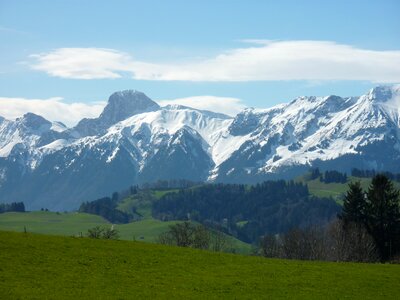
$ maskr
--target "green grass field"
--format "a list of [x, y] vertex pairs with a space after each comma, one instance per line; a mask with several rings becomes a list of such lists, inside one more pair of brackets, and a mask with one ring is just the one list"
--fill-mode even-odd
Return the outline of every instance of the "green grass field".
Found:
[[158, 199], [159, 199], [166, 194], [171, 193], [176, 193], [180, 190], [178, 189], [168, 189], [166, 190], [155, 190], [154, 192], [154, 196]]
[[[314, 195], [318, 197], [331, 197], [336, 200], [340, 204], [342, 204], [341, 197], [347, 192], [348, 188], [348, 183], [356, 181], [360, 181], [362, 187], [366, 192], [371, 182], [371, 178], [361, 178], [350, 176], [349, 175], [347, 183], [326, 183], [322, 182], [318, 179], [312, 180], [307, 180], [305, 175], [300, 177], [295, 180], [300, 181], [308, 185], [310, 194]], [[393, 181], [395, 188], [400, 189], [400, 183]]]
[[[27, 232], [56, 235], [75, 236], [85, 235], [89, 229], [96, 226], [109, 227], [112, 225], [107, 221], [99, 216], [83, 213], [72, 212], [66, 213], [43, 212], [33, 212], [19, 213], [13, 212], [0, 214], [0, 230], [23, 232], [26, 227]], [[153, 243], [157, 241], [158, 236], [163, 232], [168, 230], [170, 225], [176, 224], [179, 221], [169, 221], [163, 222], [150, 217], [142, 220], [126, 224], [118, 224], [113, 227], [118, 230], [120, 239], [127, 240], [135, 240]], [[228, 237], [230, 244], [234, 251], [248, 255], [251, 251], [251, 246], [232, 237]]]
[[275, 299], [279, 298], [292, 299], [398, 299], [400, 294], [400, 265], [312, 262], [283, 260], [218, 253], [138, 242], [95, 240], [84, 238], [77, 238], [6, 232], [0, 232], [0, 299], [160, 299], [236, 299]]
[[[152, 219], [146, 219], [144, 220], [127, 224], [121, 224], [113, 226], [119, 231], [120, 239], [127, 240], [134, 240], [148, 242], [152, 243], [157, 242], [158, 236], [163, 232], [167, 231], [169, 226], [177, 223], [181, 221], [169, 221], [163, 222], [158, 220]], [[243, 242], [231, 236], [227, 236], [230, 244], [230, 248], [234, 251], [238, 253], [246, 254], [250, 254], [252, 250], [251, 245]]]
[[25, 227], [28, 232], [58, 235], [68, 235], [66, 236], [78, 235], [81, 231], [84, 235], [90, 227], [91, 228], [100, 225], [107, 225], [110, 223], [99, 216], [90, 214], [73, 212], [65, 213], [60, 213], [36, 211], [37, 212], [28, 212], [24, 213], [12, 212], [0, 214], [0, 230], [5, 230], [23, 232]]
[[367, 190], [370, 184], [371, 179], [367, 178], [361, 178], [349, 177], [348, 183], [328, 183], [329, 184], [322, 182], [318, 179], [310, 180], [306, 182], [309, 188], [310, 193], [316, 196], [321, 197], [332, 197], [336, 199], [345, 194], [348, 189], [348, 184], [353, 181], [360, 181], [361, 184], [364, 190]]
[[171, 221], [163, 222], [158, 220], [152, 219], [146, 219], [134, 222], [127, 224], [118, 224], [113, 227], [118, 230], [121, 239], [128, 240], [141, 240], [147, 242], [156, 242], [157, 237], [163, 232], [167, 231], [169, 226], [177, 223], [179, 221]]
[[147, 191], [134, 195], [132, 195], [124, 199], [118, 204], [117, 208], [122, 211], [129, 213], [133, 211], [131, 210], [135, 207], [135, 211], [141, 215], [145, 219], [152, 218], [152, 208], [153, 202], [159, 200], [163, 196], [168, 193], [175, 193], [179, 191], [178, 189], [170, 189], [168, 190], [157, 190]]
[[[28, 232], [45, 234], [74, 236], [85, 235], [87, 230], [96, 226], [109, 227], [112, 226], [108, 221], [99, 216], [90, 214], [73, 212], [69, 213], [62, 213], [58, 214], [53, 212], [31, 212], [21, 213], [12, 212], [0, 214], [0, 230], [23, 232], [25, 227]], [[164, 222], [153, 219], [146, 219], [134, 222], [127, 224], [118, 224], [113, 227], [118, 230], [121, 239], [128, 240], [141, 240], [147, 242], [154, 242], [159, 234], [167, 230], [169, 225], [175, 224], [177, 221]]]

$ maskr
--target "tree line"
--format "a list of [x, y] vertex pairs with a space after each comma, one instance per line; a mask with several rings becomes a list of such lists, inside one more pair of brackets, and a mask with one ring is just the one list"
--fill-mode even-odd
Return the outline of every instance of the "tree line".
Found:
[[343, 173], [333, 170], [322, 172], [317, 168], [315, 168], [310, 171], [309, 179], [313, 180], [318, 179], [322, 182], [327, 183], [346, 183], [348, 179], [346, 173]]
[[0, 213], [11, 212], [25, 212], [25, 206], [23, 202], [14, 202], [10, 203], [1, 203], [0, 206]]
[[325, 226], [314, 226], [302, 229], [300, 228], [294, 228], [284, 233], [274, 235], [270, 234], [265, 235], [261, 238], [260, 245], [261, 254], [266, 257], [276, 258], [306, 260], [346, 261], [361, 262], [373, 262], [377, 261], [379, 257], [372, 237], [361, 227], [354, 224], [350, 224], [345, 228], [342, 221], [335, 219]]
[[140, 188], [143, 189], [183, 189], [188, 188], [199, 185], [204, 184], [203, 182], [194, 182], [189, 180], [183, 179], [172, 179], [168, 180], [158, 180], [154, 182], [141, 184]]
[[[351, 175], [355, 177], [364, 178], [372, 178], [378, 174], [378, 172], [374, 170], [362, 170], [355, 168], [354, 167], [351, 171]], [[400, 173], [394, 173], [386, 171], [387, 172], [379, 172], [379, 174], [382, 174], [389, 178], [389, 179], [394, 180], [398, 182], [400, 182]]]

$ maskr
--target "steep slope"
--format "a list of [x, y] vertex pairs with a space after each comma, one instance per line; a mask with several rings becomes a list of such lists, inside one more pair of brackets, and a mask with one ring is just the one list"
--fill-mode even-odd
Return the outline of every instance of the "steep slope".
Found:
[[[372, 90], [367, 94], [358, 98], [342, 98], [337, 96], [321, 97], [299, 97], [286, 105], [282, 105], [266, 110], [246, 110], [236, 117], [229, 129], [231, 135], [242, 135], [247, 134], [248, 140], [214, 171], [215, 179], [223, 181], [251, 181], [284, 176], [291, 177], [302, 172], [311, 166], [349, 171], [352, 167], [394, 171], [400, 171], [396, 162], [400, 162], [399, 131], [399, 107], [400, 87], [378, 87]], [[243, 132], [244, 128], [248, 131]]]
[[40, 149], [44, 145], [50, 143], [63, 137], [69, 137], [65, 134], [66, 126], [59, 122], [51, 122], [38, 115], [32, 113], [28, 113], [23, 116], [13, 121], [0, 118], [0, 189], [3, 195], [2, 199], [7, 199], [19, 189], [24, 177], [28, 174], [40, 164], [46, 153]]

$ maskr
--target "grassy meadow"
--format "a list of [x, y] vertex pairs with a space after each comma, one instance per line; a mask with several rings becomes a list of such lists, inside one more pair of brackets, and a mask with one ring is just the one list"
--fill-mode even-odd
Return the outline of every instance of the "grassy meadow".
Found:
[[0, 231], [0, 299], [72, 299], [201, 299], [275, 299], [279, 298], [292, 299], [397, 299], [400, 294], [400, 265], [339, 263], [282, 260], [220, 253], [131, 241], [93, 240], [86, 238], [79, 238], [9, 232]]
[[[86, 236], [87, 230], [96, 226], [107, 227], [112, 227], [111, 223], [99, 216], [90, 214], [74, 212], [65, 213], [45, 212], [40, 211], [38, 212], [23, 212], [25, 213], [14, 212], [4, 213], [0, 214], [0, 230], [22, 232], [26, 231], [31, 233], [35, 233], [55, 235], [72, 236], [76, 237], [81, 235]], [[135, 240], [152, 243], [156, 242], [159, 235], [168, 230], [170, 225], [175, 224], [180, 221], [162, 221], [151, 218], [144, 219], [126, 224], [119, 224], [113, 225], [119, 234], [119, 238], [123, 240]], [[228, 236], [232, 250], [239, 253], [248, 254], [251, 252], [251, 246], [233, 237]]]
[[[351, 176], [348, 177], [347, 183], [326, 183], [322, 182], [318, 179], [310, 180], [305, 178], [308, 176], [302, 176], [298, 178], [297, 177], [296, 181], [300, 181], [308, 185], [309, 190], [310, 194], [314, 195], [318, 197], [331, 197], [336, 200], [340, 204], [342, 204], [342, 198], [348, 190], [348, 184], [351, 182], [359, 181], [363, 189], [367, 191], [369, 186], [371, 182], [371, 178], [362, 178]], [[394, 185], [397, 189], [400, 189], [400, 183], [393, 181]]]

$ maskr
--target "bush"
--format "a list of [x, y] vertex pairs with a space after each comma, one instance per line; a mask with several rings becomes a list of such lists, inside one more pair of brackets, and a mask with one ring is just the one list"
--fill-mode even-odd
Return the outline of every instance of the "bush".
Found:
[[102, 238], [105, 239], [111, 239], [115, 240], [119, 238], [119, 234], [117, 230], [112, 227], [110, 228], [104, 229], [102, 234]]
[[104, 229], [99, 226], [97, 226], [88, 230], [87, 236], [90, 238], [100, 239], [102, 236], [102, 232], [103, 234]]
[[113, 239], [115, 240], [119, 238], [119, 234], [117, 230], [113, 228], [113, 226], [110, 228], [103, 228], [99, 226], [97, 226], [88, 230], [87, 236], [90, 238], [99, 239]]

